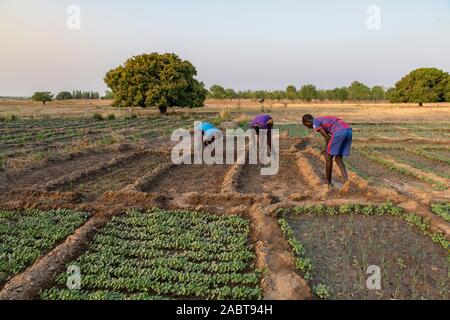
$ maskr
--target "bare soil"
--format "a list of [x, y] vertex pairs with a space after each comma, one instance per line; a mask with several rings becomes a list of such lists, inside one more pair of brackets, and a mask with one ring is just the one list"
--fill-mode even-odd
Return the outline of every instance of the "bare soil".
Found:
[[[450, 296], [450, 284], [448, 278], [450, 267], [446, 259], [448, 253], [439, 246], [435, 245], [429, 238], [423, 236], [402, 220], [387, 216], [380, 217], [350, 216], [331, 217], [326, 215], [318, 216], [311, 216], [307, 215], [297, 216], [292, 215], [288, 219], [299, 241], [306, 246], [307, 255], [313, 260], [315, 268], [313, 275], [314, 279], [313, 284], [323, 283], [331, 287], [334, 299], [440, 299], [447, 300]], [[382, 289], [374, 291], [367, 289], [366, 282], [368, 278], [367, 268], [372, 265], [376, 265], [381, 268], [382, 280]]]
[[48, 182], [63, 176], [77, 170], [83, 169], [93, 164], [106, 161], [111, 159], [122, 153], [121, 151], [107, 148], [103, 151], [95, 151], [91, 150], [87, 152], [76, 153], [59, 159], [51, 159], [37, 166], [33, 167], [17, 172], [11, 172], [9, 171], [0, 173], [0, 194], [25, 188], [33, 187], [37, 188], [44, 185]]
[[232, 167], [228, 165], [180, 165], [175, 167], [171, 170], [153, 181], [148, 185], [144, 187], [142, 191], [147, 192], [162, 192], [176, 196], [180, 194], [193, 192], [208, 193], [219, 193], [225, 176], [228, 170]]
[[280, 199], [288, 197], [294, 193], [303, 193], [307, 191], [308, 187], [297, 169], [297, 160], [295, 155], [281, 155], [280, 160], [280, 166], [278, 174], [271, 176], [261, 176], [261, 165], [245, 165], [239, 178], [239, 191], [243, 193], [256, 193], [254, 194], [268, 193]]
[[68, 192], [76, 192], [82, 194], [83, 201], [92, 201], [108, 191], [118, 191], [130, 184], [140, 177], [150, 172], [162, 163], [169, 162], [169, 157], [162, 155], [158, 156], [153, 154], [151, 155], [143, 155], [142, 157], [133, 160], [119, 167], [108, 168], [98, 173], [62, 187], [59, 191]]

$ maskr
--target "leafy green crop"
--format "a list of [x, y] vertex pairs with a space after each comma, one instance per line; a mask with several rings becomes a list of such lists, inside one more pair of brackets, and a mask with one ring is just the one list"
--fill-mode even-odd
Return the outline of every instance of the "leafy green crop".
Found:
[[311, 273], [314, 269], [312, 261], [307, 257], [305, 248], [295, 237], [294, 233], [288, 222], [282, 218], [278, 220], [278, 222], [280, 227], [286, 239], [294, 253], [296, 257], [295, 263], [296, 267], [304, 276], [305, 280], [311, 280]]
[[164, 297], [177, 298], [222, 299], [262, 299], [262, 291], [259, 286], [261, 274], [254, 266], [255, 255], [248, 243], [249, 231], [249, 222], [238, 216], [220, 216], [181, 211], [168, 211], [153, 209], [145, 213], [133, 211], [124, 216], [116, 217], [99, 232], [89, 247], [88, 251], [69, 265], [81, 267], [81, 291], [72, 291], [65, 288], [68, 278], [66, 274], [59, 275], [56, 280], [56, 287], [41, 293], [41, 299], [96, 300], [107, 299], [116, 300], [137, 299], [150, 300]]
[[324, 299], [330, 299], [332, 295], [331, 293], [331, 289], [327, 286], [323, 284], [319, 284], [319, 285], [313, 287], [313, 291], [319, 298]]
[[58, 243], [74, 232], [79, 227], [88, 219], [89, 214], [72, 211], [70, 210], [61, 209], [44, 212], [35, 210], [21, 211], [0, 211], [0, 285], [4, 283], [9, 277], [22, 271], [35, 261], [39, 257], [49, 251]]
[[445, 220], [449, 222], [450, 222], [450, 203], [440, 203], [436, 204], [433, 204], [431, 207], [433, 212]]

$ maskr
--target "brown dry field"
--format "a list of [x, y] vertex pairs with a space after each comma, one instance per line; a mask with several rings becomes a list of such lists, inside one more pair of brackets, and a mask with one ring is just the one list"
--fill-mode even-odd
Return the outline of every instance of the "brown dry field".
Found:
[[[266, 101], [264, 105], [267, 111], [277, 117], [277, 123], [297, 123], [300, 116], [306, 113], [321, 115], [327, 115], [332, 114], [352, 122], [396, 123], [401, 122], [426, 122], [441, 121], [450, 119], [450, 103], [439, 103], [425, 104], [423, 108], [415, 104], [366, 103], [303, 103], [299, 101], [288, 101], [286, 106], [278, 101]], [[54, 101], [50, 102], [44, 107], [42, 103], [25, 100], [0, 100], [0, 117], [8, 117], [15, 115], [23, 118], [64, 117], [89, 117], [96, 113], [104, 115], [113, 114], [123, 116], [132, 112], [140, 116], [158, 113], [154, 110], [137, 108], [125, 110], [119, 110], [111, 106], [112, 100], [98, 100], [94, 101], [88, 100]], [[250, 115], [260, 113], [262, 107], [258, 102], [247, 100], [206, 100], [205, 108], [187, 109], [173, 108], [171, 112], [207, 112], [215, 113], [227, 109], [232, 112]]]
[[[206, 166], [171, 165], [170, 159], [171, 144], [165, 130], [182, 126], [191, 127], [195, 119], [215, 119], [225, 109], [236, 124], [261, 112], [261, 105], [249, 101], [207, 101], [205, 108], [188, 110], [174, 109], [169, 117], [159, 117], [155, 110], [118, 110], [111, 107], [111, 101], [50, 102], [47, 106], [27, 101], [0, 101], [0, 117], [18, 116], [17, 129], [12, 122], [0, 122], [1, 133], [9, 136], [0, 145], [2, 151], [9, 152], [5, 164], [24, 161], [21, 166], [6, 166], [0, 173], [0, 209], [8, 210], [70, 208], [92, 213], [92, 218], [65, 241], [39, 259], [23, 272], [12, 276], [0, 290], [0, 299], [37, 299], [41, 290], [52, 286], [57, 275], [63, 271], [66, 264], [82, 254], [96, 234], [114, 216], [124, 214], [131, 208], [185, 209], [213, 214], [237, 214], [251, 220], [251, 239], [257, 255], [256, 266], [267, 271], [260, 282], [266, 299], [313, 299], [312, 286], [295, 267], [295, 259], [277, 223], [276, 209], [316, 204], [331, 206], [346, 204], [381, 204], [388, 201], [429, 221], [432, 230], [450, 239], [450, 223], [434, 214], [429, 207], [435, 202], [450, 202], [450, 178], [446, 176], [450, 170], [447, 154], [450, 148], [450, 104], [438, 104], [425, 106], [380, 104], [287, 104], [265, 102], [264, 109], [273, 115], [278, 126], [298, 124], [302, 114], [336, 115], [355, 125], [354, 153], [349, 161], [351, 182], [343, 186], [339, 173], [335, 172], [336, 189], [329, 189], [325, 186], [324, 161], [319, 152], [322, 142], [319, 137], [282, 133], [280, 172], [274, 177], [261, 177], [258, 165]], [[438, 288], [426, 281], [441, 281], [446, 266], [439, 265], [435, 274], [426, 268], [428, 263], [441, 263], [445, 258], [445, 251], [402, 221], [356, 219], [350, 231], [347, 221], [327, 219], [296, 221], [295, 233], [308, 246], [308, 251], [319, 264], [317, 275], [336, 286], [336, 299], [366, 298], [371, 299], [415, 299], [419, 297], [440, 298]], [[417, 268], [421, 273], [420, 278], [410, 277], [381, 293], [367, 294], [361, 286], [361, 268], [356, 274], [352, 267], [352, 249], [357, 263], [364, 264], [365, 252], [373, 249], [370, 258], [385, 257], [395, 277], [406, 271], [391, 261], [408, 261], [408, 276]], [[75, 137], [66, 137], [63, 130], [51, 128], [53, 119], [71, 128], [80, 124], [88, 126]], [[113, 113], [119, 118], [110, 124], [91, 122], [93, 113], [105, 115]], [[349, 274], [348, 283], [339, 283], [337, 265], [344, 261]], [[24, 126], [24, 119], [48, 119], [47, 128]], [[409, 241], [422, 251], [421, 259], [409, 256]], [[26, 154], [40, 153], [40, 157], [28, 162], [21, 158], [21, 147]], [[372, 226], [389, 233], [386, 242], [375, 247], [376, 241], [384, 241]], [[50, 132], [53, 140], [33, 140], [35, 134]], [[102, 143], [95, 140], [105, 135], [122, 136]], [[122, 120], [132, 112], [138, 117], [134, 120]], [[410, 157], [398, 157], [396, 151], [415, 155]], [[15, 134], [23, 134], [24, 141], [13, 140]], [[74, 144], [72, 149], [61, 151], [61, 146]], [[79, 122], [65, 121], [70, 118], [80, 118]], [[84, 138], [90, 134], [93, 140], [87, 143]], [[328, 241], [327, 247], [321, 250], [324, 239]], [[338, 260], [330, 252], [339, 252]], [[147, 132], [138, 139], [135, 134]], [[400, 241], [395, 247], [388, 244]], [[389, 151], [383, 156], [383, 147]]]

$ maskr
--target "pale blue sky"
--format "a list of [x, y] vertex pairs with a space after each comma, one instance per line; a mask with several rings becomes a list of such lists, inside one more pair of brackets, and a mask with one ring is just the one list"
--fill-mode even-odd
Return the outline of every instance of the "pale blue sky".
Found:
[[[317, 0], [313, 1], [289, 0], [101, 0], [0, 0], [0, 95], [31, 95], [33, 91], [42, 90], [54, 91], [80, 89], [104, 91], [103, 75], [111, 68], [123, 63], [126, 58], [137, 54], [155, 52], [174, 52], [198, 66], [199, 78], [209, 86], [216, 83], [239, 89], [283, 89], [289, 84], [300, 85], [310, 83], [325, 88], [347, 85], [355, 79], [371, 85], [377, 84], [391, 86], [406, 73], [418, 67], [437, 67], [450, 72], [450, 0]], [[66, 27], [66, 8], [73, 3], [81, 8], [82, 25], [80, 31], [69, 31]], [[381, 30], [370, 30], [366, 27], [367, 9], [371, 4], [381, 7]]]

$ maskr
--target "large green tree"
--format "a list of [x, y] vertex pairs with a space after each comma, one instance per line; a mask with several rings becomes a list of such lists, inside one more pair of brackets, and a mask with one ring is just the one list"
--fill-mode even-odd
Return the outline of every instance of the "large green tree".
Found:
[[318, 98], [319, 94], [317, 89], [314, 85], [310, 84], [309, 85], [305, 85], [300, 88], [299, 93], [299, 97], [300, 99], [305, 101], [310, 102], [314, 99]]
[[348, 90], [348, 88], [344, 87], [340, 87], [342, 88], [336, 88], [332, 90], [334, 99], [332, 100], [337, 100], [343, 102], [347, 100], [349, 95]]
[[449, 102], [450, 102], [450, 79], [449, 79], [447, 84], [446, 91], [446, 101]]
[[449, 74], [441, 70], [434, 68], [421, 68], [413, 71], [401, 79], [396, 85], [394, 90], [391, 95], [391, 102], [401, 102], [418, 103], [420, 104], [428, 102], [445, 102], [450, 78]]
[[219, 85], [213, 85], [210, 89], [209, 97], [213, 99], [225, 99], [227, 95], [226, 89], [223, 87]]
[[386, 96], [386, 92], [384, 88], [381, 86], [373, 86], [371, 90], [371, 96], [372, 100], [379, 101], [384, 100]]
[[32, 97], [32, 100], [35, 101], [42, 102], [45, 106], [46, 104], [46, 102], [52, 101], [54, 95], [49, 92], [35, 92]]
[[366, 85], [360, 82], [356, 81], [354, 81], [348, 88], [348, 98], [351, 100], [355, 101], [359, 101], [370, 100], [371, 98], [371, 89]]
[[294, 100], [298, 98], [298, 92], [295, 86], [291, 85], [289, 85], [286, 89], [286, 98], [290, 100]]
[[114, 96], [114, 105], [120, 107], [158, 107], [161, 113], [166, 113], [168, 108], [176, 106], [183, 107], [199, 107], [203, 106], [207, 93], [204, 84], [195, 79], [197, 72], [196, 68], [189, 62], [181, 59], [176, 54], [163, 54], [153, 53], [136, 56], [129, 59], [122, 65], [108, 72], [105, 78], [105, 82], [112, 91]]

